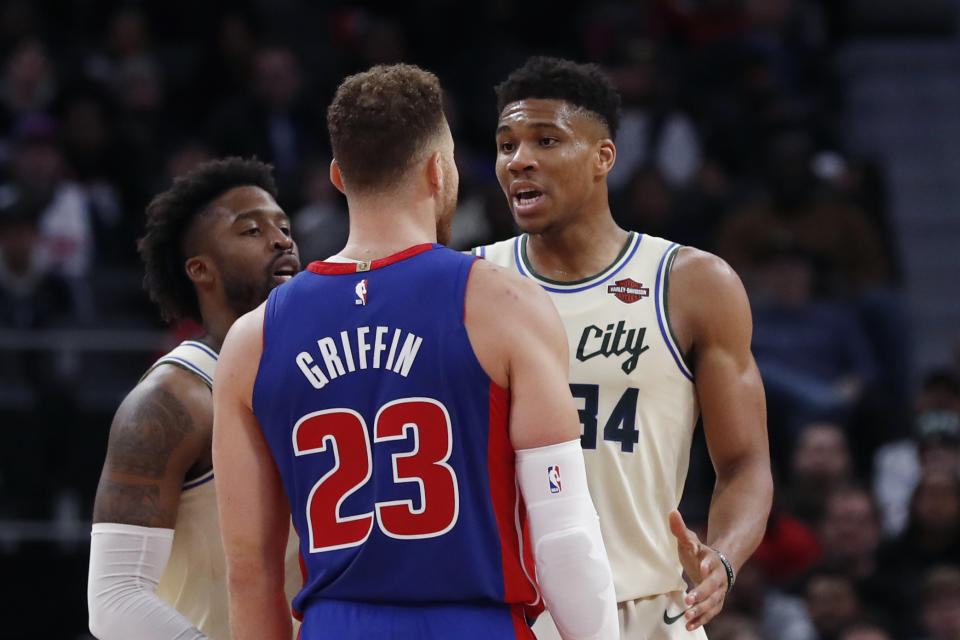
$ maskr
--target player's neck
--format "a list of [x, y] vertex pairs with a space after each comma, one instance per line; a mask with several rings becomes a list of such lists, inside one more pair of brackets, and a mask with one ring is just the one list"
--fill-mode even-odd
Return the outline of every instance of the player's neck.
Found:
[[582, 216], [570, 223], [555, 226], [539, 234], [530, 234], [526, 247], [527, 257], [536, 272], [552, 280], [565, 281], [576, 281], [591, 277], [601, 272], [614, 262], [622, 251], [629, 237], [629, 233], [617, 225], [607, 209], [604, 214], [589, 218]]
[[405, 203], [401, 201], [394, 204], [373, 201], [365, 206], [351, 203], [350, 212], [350, 228], [347, 243], [338, 254], [343, 257], [361, 261], [368, 261], [389, 256], [415, 245], [437, 242], [436, 219], [429, 202]]
[[227, 305], [213, 304], [208, 303], [201, 299], [200, 304], [203, 328], [205, 333], [200, 340], [219, 353], [226, 335], [231, 326], [238, 318], [237, 314], [227, 307]]

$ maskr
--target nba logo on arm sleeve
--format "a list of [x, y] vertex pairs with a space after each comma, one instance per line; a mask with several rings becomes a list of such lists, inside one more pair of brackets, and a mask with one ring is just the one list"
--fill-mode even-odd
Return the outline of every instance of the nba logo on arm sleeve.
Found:
[[554, 494], [561, 492], [561, 483], [559, 466], [548, 466], [548, 477], [550, 492]]

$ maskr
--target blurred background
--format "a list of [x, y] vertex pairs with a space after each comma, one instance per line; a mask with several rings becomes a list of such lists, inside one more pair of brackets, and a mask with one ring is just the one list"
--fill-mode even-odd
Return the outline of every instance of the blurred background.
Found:
[[[119, 3], [99, 0], [0, 0], [0, 575], [5, 581], [0, 638], [87, 638], [85, 591], [91, 509], [113, 410], [152, 361], [198, 327], [165, 327], [143, 291], [135, 246], [149, 198], [197, 163], [224, 154], [255, 155], [273, 164], [305, 263], [341, 249], [347, 230], [345, 203], [329, 183], [324, 110], [342, 77], [376, 63], [410, 61], [436, 72], [445, 86], [462, 182], [453, 243], [459, 249], [508, 237], [516, 232], [493, 172], [496, 109], [492, 86], [532, 54], [553, 54], [602, 64], [615, 80], [624, 99], [617, 164], [609, 180], [614, 215], [622, 225], [715, 252], [733, 265], [745, 282], [754, 311], [754, 351], [765, 381], [777, 492], [766, 539], [740, 575], [723, 614], [708, 629], [712, 640], [960, 640], [960, 221], [960, 2], [956, 0], [676, 0], [561, 2], [503, 0], [315, 3], [297, 1]], [[697, 438], [683, 508], [688, 521], [704, 525], [713, 477], [701, 438]]]

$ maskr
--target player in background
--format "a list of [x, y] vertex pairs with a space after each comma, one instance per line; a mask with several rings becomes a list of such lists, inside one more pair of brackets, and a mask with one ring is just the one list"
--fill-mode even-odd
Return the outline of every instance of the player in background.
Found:
[[228, 566], [233, 630], [236, 640], [284, 640], [289, 632], [281, 581], [285, 522], [291, 515], [300, 532], [306, 577], [293, 609], [303, 617], [302, 640], [369, 638], [533, 639], [525, 614], [540, 603], [529, 557], [532, 549], [544, 600], [552, 607], [565, 639], [618, 637], [612, 580], [595, 512], [587, 491], [575, 409], [567, 384], [567, 346], [559, 318], [539, 287], [494, 265], [445, 248], [459, 180], [450, 131], [442, 111], [441, 88], [434, 75], [409, 65], [378, 66], [344, 80], [327, 112], [334, 159], [330, 179], [347, 197], [350, 220], [349, 242], [335, 258], [313, 264], [234, 325], [226, 339], [215, 385], [214, 459], [220, 485], [219, 501]]
[[[229, 640], [228, 602], [211, 451], [213, 417], [212, 382], [222, 341], [236, 318], [263, 302], [270, 290], [292, 278], [300, 269], [296, 245], [290, 237], [290, 222], [276, 202], [276, 189], [270, 166], [253, 160], [230, 158], [200, 165], [153, 199], [147, 209], [146, 233], [138, 245], [146, 270], [144, 284], [168, 322], [188, 318], [202, 324], [206, 334], [198, 340], [185, 341], [154, 364], [119, 406], [111, 426], [108, 448], [94, 506], [88, 589], [89, 623], [92, 634], [100, 639], [177, 640], [201, 638]], [[296, 536], [292, 536], [288, 566], [290, 597], [302, 582], [296, 562]]]
[[[772, 491], [763, 388], [750, 348], [752, 325], [748, 301], [739, 278], [722, 260], [708, 253], [618, 227], [610, 212], [606, 178], [614, 163], [619, 97], [609, 79], [596, 66], [543, 57], [532, 58], [499, 85], [496, 174], [523, 235], [475, 250], [475, 254], [527, 277], [547, 292], [562, 317], [570, 347], [570, 386], [578, 404], [590, 491], [597, 509], [614, 576], [623, 638], [639, 639], [704, 637], [701, 627], [719, 612], [737, 571], [760, 543], [771, 503]], [[705, 542], [688, 529], [676, 509], [682, 496], [694, 428], [700, 412], [716, 476]], [[684, 568], [695, 586], [685, 595]]]

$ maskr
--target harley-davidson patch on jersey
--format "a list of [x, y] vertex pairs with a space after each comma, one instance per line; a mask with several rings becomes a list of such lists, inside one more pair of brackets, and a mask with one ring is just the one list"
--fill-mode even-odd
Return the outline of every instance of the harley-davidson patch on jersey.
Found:
[[632, 303], [649, 296], [649, 288], [629, 278], [619, 280], [608, 286], [607, 292], [612, 294], [624, 303]]

